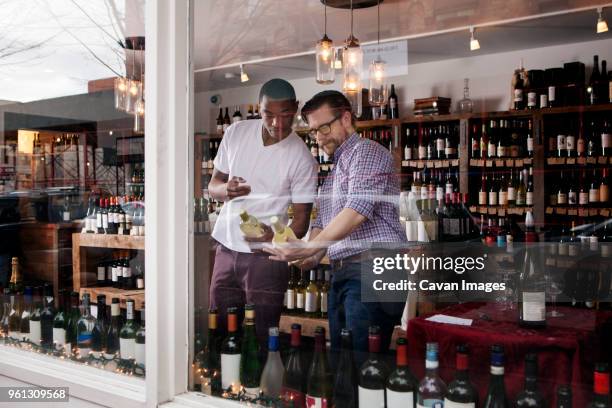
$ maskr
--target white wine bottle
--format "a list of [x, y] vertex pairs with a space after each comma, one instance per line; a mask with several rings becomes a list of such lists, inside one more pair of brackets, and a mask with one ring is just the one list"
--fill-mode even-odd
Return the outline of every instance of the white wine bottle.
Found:
[[274, 231], [273, 244], [277, 245], [281, 245], [288, 242], [290, 238], [296, 240], [297, 238], [293, 230], [280, 221], [280, 220], [277, 216], [273, 216], [270, 220], [272, 226]]
[[255, 217], [248, 214], [246, 210], [242, 209], [240, 213], [241, 222], [240, 224], [240, 228], [245, 237], [254, 238], [261, 238], [264, 234], [264, 230], [261, 225], [259, 221]]

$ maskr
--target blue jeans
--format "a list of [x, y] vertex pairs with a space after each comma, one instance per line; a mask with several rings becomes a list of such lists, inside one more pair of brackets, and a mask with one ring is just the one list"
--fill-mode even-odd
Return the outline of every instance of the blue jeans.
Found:
[[341, 343], [341, 330], [346, 327], [352, 331], [354, 356], [357, 368], [367, 359], [368, 349], [368, 330], [370, 326], [375, 325], [379, 326], [381, 330], [381, 352], [388, 352], [391, 339], [395, 325], [399, 324], [405, 303], [377, 302], [361, 302], [361, 283], [360, 279], [361, 263], [349, 263], [332, 273], [331, 286], [328, 295], [328, 314], [332, 355], [332, 363], [334, 363], [340, 351]]

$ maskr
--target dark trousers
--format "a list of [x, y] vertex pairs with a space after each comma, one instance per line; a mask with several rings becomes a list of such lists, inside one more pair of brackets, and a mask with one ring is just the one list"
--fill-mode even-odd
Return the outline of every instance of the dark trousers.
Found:
[[210, 292], [210, 306], [218, 310], [218, 327], [224, 336], [227, 331], [227, 307], [239, 307], [239, 321], [242, 320], [244, 304], [255, 304], [255, 322], [257, 335], [263, 356], [267, 351], [268, 328], [278, 326], [283, 305], [283, 301], [288, 284], [289, 268], [287, 263], [269, 260], [269, 255], [261, 253], [243, 253], [233, 251], [219, 244], [216, 253]]
[[328, 315], [330, 330], [330, 336], [333, 362], [339, 354], [341, 346], [341, 330], [346, 327], [352, 331], [354, 358], [358, 369], [367, 358], [368, 350], [368, 331], [370, 326], [375, 325], [379, 326], [381, 330], [381, 352], [388, 353], [391, 339], [395, 325], [399, 325], [405, 303], [389, 302], [361, 302], [361, 283], [360, 276], [362, 265], [358, 263], [349, 263], [332, 272], [331, 285], [328, 297]]

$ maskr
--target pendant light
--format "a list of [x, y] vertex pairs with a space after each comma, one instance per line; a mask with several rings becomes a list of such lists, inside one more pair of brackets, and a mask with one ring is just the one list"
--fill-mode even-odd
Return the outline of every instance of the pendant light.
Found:
[[326, 32], [327, 22], [327, 2], [324, 3], [324, 37], [316, 43], [316, 81], [320, 84], [329, 84], [334, 82], [335, 78], [335, 69], [334, 71], [335, 59], [333, 41], [328, 37]]
[[352, 109], [355, 116], [360, 117], [362, 112], [362, 106], [361, 76], [363, 61], [363, 52], [358, 41], [353, 34], [353, 0], [350, 1], [351, 17], [351, 32], [345, 43], [343, 50], [342, 60], [343, 68], [343, 83], [342, 88], [343, 92], [352, 105]]
[[139, 96], [134, 105], [134, 132], [138, 134], [144, 133], [144, 119], [145, 111], [144, 88], [144, 66], [143, 62], [144, 54], [144, 47], [141, 47], [140, 52], [140, 77], [141, 75], [140, 84], [140, 91]]
[[470, 49], [471, 51], [475, 51], [480, 49], [480, 44], [478, 40], [478, 39], [475, 38], [475, 29], [472, 25], [469, 29], [470, 33]]
[[597, 9], [598, 17], [596, 28], [596, 31], [598, 34], [607, 32], [608, 30], [608, 26], [606, 20], [602, 17], [603, 10], [602, 6]]
[[[369, 69], [369, 101], [371, 105], [378, 106], [382, 106], [386, 103], [388, 92], [385, 74], [386, 62], [382, 60], [379, 53], [376, 59], [371, 62]], [[380, 46], [380, 0], [379, 0], [377, 5], [378, 9], [378, 40], [377, 42], [379, 48]]]

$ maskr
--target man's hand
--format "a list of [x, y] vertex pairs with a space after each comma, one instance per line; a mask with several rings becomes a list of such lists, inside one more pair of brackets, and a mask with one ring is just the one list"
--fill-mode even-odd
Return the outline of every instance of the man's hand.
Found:
[[267, 246], [263, 248], [264, 251], [272, 255], [269, 259], [273, 260], [289, 262], [302, 259], [307, 258], [316, 254], [323, 249], [322, 248], [308, 242], [290, 238], [284, 245], [275, 247]]
[[323, 249], [313, 255], [303, 259], [294, 262], [293, 264], [301, 270], [310, 270], [316, 268], [319, 264], [321, 260], [326, 254], [326, 250]]
[[228, 201], [238, 197], [245, 196], [251, 193], [251, 188], [242, 177], [238, 177], [234, 176], [227, 182], [226, 187], [226, 195]]
[[248, 243], [252, 251], [257, 252], [262, 252], [263, 244], [271, 242], [274, 235], [272, 228], [263, 223], [259, 223], [264, 231], [264, 235], [262, 237], [256, 238], [244, 236], [244, 240]]

